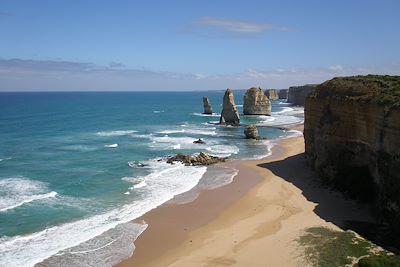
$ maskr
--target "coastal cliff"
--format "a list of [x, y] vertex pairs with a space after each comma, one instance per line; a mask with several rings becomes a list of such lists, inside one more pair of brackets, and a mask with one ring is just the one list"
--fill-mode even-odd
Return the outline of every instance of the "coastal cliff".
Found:
[[271, 103], [267, 96], [264, 94], [261, 88], [257, 88], [253, 87], [249, 89], [248, 89], [245, 94], [243, 98], [243, 111], [244, 115], [271, 115]]
[[287, 101], [288, 103], [292, 103], [293, 105], [304, 106], [305, 100], [307, 96], [317, 85], [311, 84], [307, 85], [301, 86], [293, 86], [288, 89]]
[[235, 102], [233, 92], [228, 88], [225, 92], [223, 99], [223, 107], [221, 112], [220, 123], [220, 124], [235, 125], [239, 125], [240, 123], [240, 118]]
[[288, 89], [281, 89], [280, 91], [279, 89], [278, 95], [279, 99], [287, 99], [288, 97]]
[[335, 78], [317, 86], [308, 96], [305, 102], [305, 121], [304, 125], [305, 155], [307, 163], [319, 174], [323, 181], [342, 191], [347, 192], [350, 197], [371, 203], [379, 219], [389, 224], [390, 228], [395, 234], [395, 243], [400, 244], [400, 105], [400, 76], [385, 76], [370, 75], [339, 78]]

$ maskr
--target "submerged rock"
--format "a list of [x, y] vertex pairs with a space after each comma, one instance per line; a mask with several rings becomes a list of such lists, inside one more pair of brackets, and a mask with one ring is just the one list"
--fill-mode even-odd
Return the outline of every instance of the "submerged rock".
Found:
[[197, 140], [193, 141], [194, 144], [205, 144], [205, 142], [200, 138]]
[[174, 156], [169, 158], [166, 162], [172, 164], [175, 162], [181, 162], [187, 166], [188, 166], [209, 165], [221, 162], [225, 162], [226, 158], [212, 156], [202, 152], [197, 156], [193, 156], [181, 154], [178, 154]]
[[288, 97], [288, 89], [281, 89], [280, 91], [279, 89], [278, 95], [279, 99], [287, 99]]
[[267, 99], [273, 100], [277, 100], [279, 98], [278, 93], [279, 92], [275, 89], [268, 89], [266, 90], [265, 91], [265, 95], [269, 98]]
[[257, 125], [249, 125], [245, 127], [244, 132], [245, 135], [247, 139], [254, 139], [259, 140], [260, 138], [259, 133], [258, 135], [258, 130], [256, 126]]
[[212, 107], [208, 98], [209, 97], [203, 97], [203, 102], [204, 110], [203, 114], [210, 114], [214, 113], [212, 111]]
[[244, 115], [271, 115], [271, 103], [267, 96], [264, 94], [261, 88], [257, 88], [253, 87], [246, 91], [244, 98], [243, 111]]
[[234, 96], [232, 91], [228, 88], [225, 92], [223, 99], [223, 106], [220, 119], [220, 124], [234, 125], [235, 126], [240, 124], [240, 117], [234, 100]]

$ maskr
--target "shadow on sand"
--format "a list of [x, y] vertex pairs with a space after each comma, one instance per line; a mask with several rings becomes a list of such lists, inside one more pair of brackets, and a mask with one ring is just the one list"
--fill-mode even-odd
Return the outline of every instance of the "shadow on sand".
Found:
[[323, 185], [321, 181], [311, 169], [307, 167], [305, 162], [304, 153], [281, 160], [257, 165], [260, 167], [267, 168], [276, 175], [293, 184], [301, 190], [306, 199], [317, 204], [315, 208], [314, 212], [323, 219], [336, 225], [345, 230], [352, 230], [364, 237], [385, 248], [398, 254], [400, 251], [400, 244], [395, 241], [393, 236], [391, 235], [387, 226], [383, 224], [379, 224], [373, 217], [368, 205], [347, 198], [345, 194], [334, 190], [325, 185]]

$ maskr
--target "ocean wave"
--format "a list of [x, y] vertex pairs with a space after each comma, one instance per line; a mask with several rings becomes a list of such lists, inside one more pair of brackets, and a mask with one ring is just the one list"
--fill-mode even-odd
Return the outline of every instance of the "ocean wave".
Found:
[[211, 114], [195, 113], [191, 113], [191, 115], [205, 117], [220, 117], [221, 114], [215, 113]]
[[118, 146], [118, 145], [116, 142], [115, 144], [105, 145], [104, 146], [104, 147], [109, 148], [117, 148]]
[[0, 162], [10, 160], [12, 159], [12, 157], [9, 157], [5, 158], [0, 158]]
[[221, 157], [228, 157], [232, 155], [233, 154], [237, 154], [240, 150], [237, 146], [233, 145], [215, 145], [211, 146], [206, 148], [206, 149], [211, 155]]
[[0, 259], [0, 265], [7, 266], [31, 266], [63, 250], [77, 246], [82, 243], [91, 240], [105, 232], [123, 223], [129, 222], [171, 199], [176, 195], [188, 191], [196, 185], [206, 171], [206, 167], [185, 166], [182, 164], [177, 164], [171, 165], [164, 162], [156, 162], [154, 168], [154, 172], [144, 177], [148, 186], [141, 189], [145, 191], [145, 199], [132, 199], [131, 203], [123, 205], [113, 210], [84, 219], [48, 228], [45, 230], [22, 236], [6, 237], [0, 238], [0, 251], [2, 251], [2, 256]]
[[117, 130], [113, 131], [105, 131], [97, 132], [96, 135], [105, 137], [116, 136], [123, 136], [130, 135], [138, 132], [135, 130]]
[[153, 113], [164, 113], [164, 110], [154, 110]]
[[55, 197], [58, 193], [54, 191], [49, 192], [49, 191], [45, 183], [38, 181], [30, 180], [23, 177], [18, 177], [16, 178], [9, 178], [0, 180], [0, 212], [4, 212], [18, 207], [31, 202], [45, 199]]

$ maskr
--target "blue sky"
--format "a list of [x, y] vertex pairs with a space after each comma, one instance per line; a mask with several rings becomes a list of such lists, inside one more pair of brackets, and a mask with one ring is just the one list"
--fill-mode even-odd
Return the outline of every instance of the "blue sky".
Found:
[[318, 83], [335, 76], [373, 73], [400, 74], [400, 0], [347, 0], [323, 1], [319, 0], [287, 1], [182, 1], [105, 1], [93, 0], [37, 1], [0, 0], [0, 91], [33, 90], [208, 90], [257, 86], [265, 88], [281, 88], [308, 83]]

